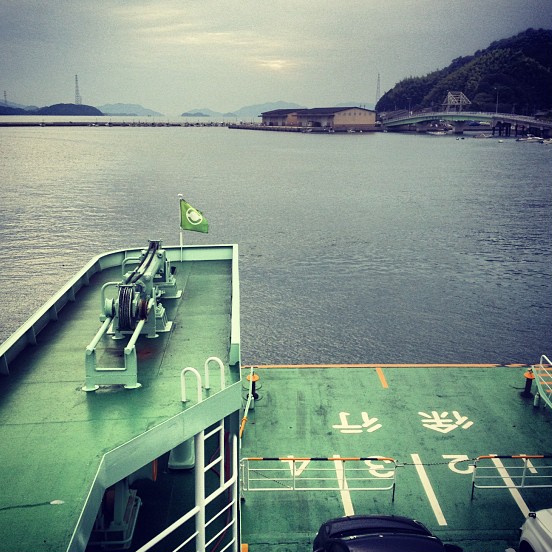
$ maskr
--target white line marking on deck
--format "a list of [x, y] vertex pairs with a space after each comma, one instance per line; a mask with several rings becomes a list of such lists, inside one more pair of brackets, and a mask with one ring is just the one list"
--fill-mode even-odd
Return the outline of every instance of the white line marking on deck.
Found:
[[[354, 515], [354, 510], [348, 488], [347, 482], [345, 478], [343, 462], [334, 462], [339, 488], [344, 510], [346, 516]], [[334, 453], [333, 458], [339, 458], [340, 456]]]
[[[293, 477], [299, 477], [307, 467], [311, 460], [306, 460], [301, 462], [297, 468], [296, 462], [292, 460], [283, 460], [281, 461], [289, 464], [290, 471]], [[288, 455], [289, 458], [294, 458], [293, 455]]]
[[524, 517], [528, 517], [527, 516], [530, 510], [517, 489], [514, 482], [510, 477], [506, 469], [503, 464], [499, 458], [492, 458], [493, 462], [497, 468], [500, 475], [503, 479], [510, 492], [516, 503], [520, 509]]
[[441, 526], [446, 526], [447, 523], [428, 477], [418, 454], [411, 454], [412, 459], [431, 506], [438, 523]]

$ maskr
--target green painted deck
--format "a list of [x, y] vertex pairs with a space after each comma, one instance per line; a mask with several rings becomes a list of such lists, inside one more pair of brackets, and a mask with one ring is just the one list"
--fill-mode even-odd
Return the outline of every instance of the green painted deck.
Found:
[[[250, 415], [242, 440], [242, 457], [360, 457], [383, 456], [397, 459], [395, 501], [390, 491], [286, 491], [246, 492], [242, 510], [242, 541], [249, 544], [250, 552], [305, 552], [311, 549], [312, 540], [322, 521], [348, 513], [365, 514], [379, 513], [404, 515], [420, 519], [444, 541], [462, 546], [465, 552], [501, 552], [517, 543], [518, 530], [524, 519], [522, 507], [534, 510], [552, 506], [552, 489], [521, 489], [516, 503], [516, 489], [477, 489], [472, 501], [470, 461], [454, 462], [489, 454], [505, 455], [550, 453], [552, 449], [552, 415], [548, 409], [534, 408], [531, 400], [519, 396], [525, 385], [524, 367], [476, 366], [446, 366], [440, 367], [368, 365], [364, 367], [259, 367], [259, 399]], [[376, 473], [384, 474], [390, 463], [374, 462]], [[333, 462], [329, 462], [329, 478], [338, 481]], [[305, 470], [297, 478], [298, 483], [309, 475]], [[307, 465], [301, 462], [296, 465], [297, 473]], [[451, 423], [440, 422], [442, 413]], [[265, 467], [253, 462], [255, 468]]]
[[[95, 260], [0, 348], [0, 413], [0, 458], [4, 478], [0, 490], [0, 550], [10, 552], [84, 550], [104, 489], [162, 456], [159, 483], [141, 479], [135, 484], [143, 501], [132, 550], [136, 549], [181, 516], [192, 504], [193, 473], [167, 470], [167, 451], [217, 421], [231, 416], [234, 432], [242, 400], [246, 395], [245, 369], [239, 374], [239, 297], [236, 250], [230, 245], [211, 248], [186, 248], [182, 263], [177, 248], [169, 251], [183, 298], [162, 300], [174, 329], [152, 340], [142, 336], [138, 342], [138, 378], [143, 387], [133, 390], [109, 386], [92, 393], [83, 393], [85, 349], [99, 328], [99, 289], [104, 282], [120, 280], [121, 254], [110, 254], [106, 263]], [[363, 365], [258, 366], [258, 399], [250, 412], [241, 443], [241, 457], [382, 457], [395, 459], [397, 467], [388, 460], [360, 461], [375, 487], [389, 487], [388, 475], [395, 469], [396, 484], [394, 501], [390, 490], [357, 491], [349, 470], [339, 484], [341, 462], [325, 461], [323, 491], [290, 491], [285, 489], [292, 472], [289, 462], [276, 460], [271, 463], [289, 472], [275, 484], [282, 489], [262, 492], [244, 491], [241, 509], [241, 539], [252, 552], [308, 552], [319, 525], [329, 518], [355, 513], [393, 513], [418, 518], [445, 541], [463, 546], [465, 552], [501, 552], [515, 543], [525, 512], [552, 506], [552, 489], [476, 489], [472, 499], [472, 460], [483, 455], [550, 454], [552, 450], [552, 415], [549, 409], [535, 408], [531, 399], [521, 398], [526, 367], [489, 365]], [[218, 369], [211, 371], [211, 387], [202, 403], [195, 402], [195, 384], [187, 383], [192, 403], [181, 404], [180, 371], [189, 365], [201, 371], [206, 358], [218, 355], [225, 365], [227, 388], [220, 390]], [[126, 340], [114, 341], [106, 336], [98, 348], [98, 363], [111, 366], [121, 361]], [[297, 484], [306, 484], [319, 460], [302, 460], [295, 465]], [[519, 460], [503, 458], [492, 463], [505, 484]], [[254, 470], [270, 463], [257, 463]]]
[[[106, 281], [121, 281], [120, 265], [97, 272], [97, 262], [89, 272], [96, 272], [77, 294], [74, 302], [70, 301], [38, 335], [36, 345], [27, 346], [16, 358], [4, 363], [10, 374], [0, 378], [0, 460], [3, 475], [0, 487], [0, 549], [4, 552], [83, 550], [104, 489], [167, 451], [201, 429], [199, 420], [214, 421], [239, 408], [241, 398], [238, 367], [228, 365], [240, 342], [232, 319], [237, 283], [236, 252], [229, 246], [218, 259], [218, 253], [208, 252], [201, 261], [202, 249], [193, 250], [190, 260], [176, 261], [180, 250], [171, 253], [182, 298], [161, 300], [174, 324], [173, 330], [154, 339], [139, 338], [137, 346], [140, 389], [128, 390], [116, 385], [90, 393], [83, 392], [85, 349], [99, 328], [100, 301], [99, 288]], [[196, 405], [195, 383], [188, 382], [188, 392], [193, 404], [181, 402], [180, 373], [188, 365], [203, 372], [204, 361], [211, 356], [218, 356], [226, 366], [226, 387], [216, 408], [208, 400]], [[129, 338], [116, 341], [105, 335], [98, 347], [98, 365], [122, 362], [122, 351]], [[211, 395], [220, 391], [220, 376], [218, 368], [211, 370]], [[183, 414], [196, 411], [183, 422]], [[21, 339], [33, 331], [28, 329]]]

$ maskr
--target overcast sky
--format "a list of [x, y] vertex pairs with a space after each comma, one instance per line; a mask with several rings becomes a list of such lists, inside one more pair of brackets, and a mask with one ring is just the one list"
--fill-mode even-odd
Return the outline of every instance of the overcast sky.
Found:
[[8, 101], [37, 106], [75, 102], [74, 76], [78, 74], [82, 103], [98, 106], [109, 103], [136, 103], [171, 116], [190, 109], [207, 107], [217, 111], [231, 111], [247, 105], [283, 100], [311, 107], [329, 106], [346, 102], [375, 103], [378, 74], [382, 93], [407, 76], [420, 76], [448, 65], [456, 57], [472, 54], [497, 39], [506, 38], [530, 27], [552, 29], [552, 0], [152, 0], [0, 0], [0, 93], [6, 90]]

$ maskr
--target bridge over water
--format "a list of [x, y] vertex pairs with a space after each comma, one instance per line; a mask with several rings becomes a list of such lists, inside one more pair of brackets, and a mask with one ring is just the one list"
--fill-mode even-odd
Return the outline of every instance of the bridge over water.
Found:
[[453, 111], [443, 111], [439, 112], [403, 112], [398, 115], [392, 115], [382, 119], [382, 125], [384, 129], [399, 131], [426, 131], [428, 124], [433, 122], [446, 121], [453, 125], [455, 134], [464, 132], [466, 122], [489, 122], [494, 134], [497, 132], [500, 136], [510, 136], [513, 131], [515, 136], [530, 133], [545, 137], [549, 137], [552, 130], [552, 121], [544, 121], [531, 117], [512, 114], [485, 112]]

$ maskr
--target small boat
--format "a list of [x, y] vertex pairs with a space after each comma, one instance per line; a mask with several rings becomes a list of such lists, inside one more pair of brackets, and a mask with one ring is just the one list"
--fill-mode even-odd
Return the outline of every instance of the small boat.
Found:
[[542, 137], [538, 137], [531, 134], [527, 134], [526, 136], [523, 136], [516, 139], [516, 141], [521, 142], [539, 142], [543, 140], [543, 138]]

